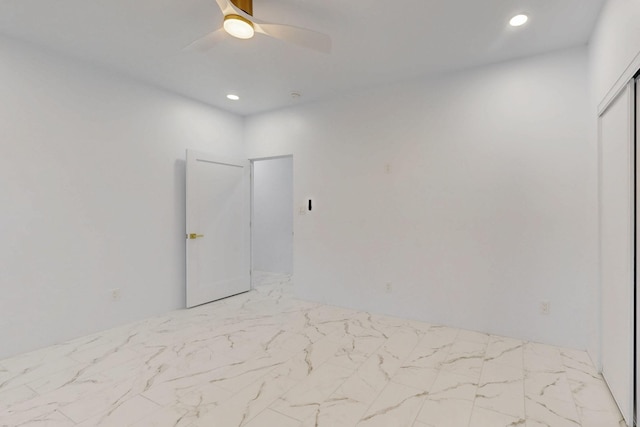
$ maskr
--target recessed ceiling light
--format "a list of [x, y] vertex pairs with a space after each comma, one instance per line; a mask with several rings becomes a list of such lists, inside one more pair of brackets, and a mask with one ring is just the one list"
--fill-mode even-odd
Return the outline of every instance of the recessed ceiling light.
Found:
[[510, 21], [509, 22], [510, 25], [514, 27], [518, 27], [524, 25], [528, 20], [528, 16], [524, 14], [519, 14], [513, 17], [512, 17]]
[[233, 94], [228, 94], [227, 97], [230, 100], [236, 101], [240, 99], [241, 98], [237, 95]]

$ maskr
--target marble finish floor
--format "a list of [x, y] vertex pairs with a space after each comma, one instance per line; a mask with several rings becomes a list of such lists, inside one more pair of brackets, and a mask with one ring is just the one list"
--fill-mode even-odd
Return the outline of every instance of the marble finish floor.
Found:
[[330, 427], [507, 427], [618, 427], [624, 425], [607, 388], [585, 352], [295, 300], [287, 277], [263, 274], [262, 285], [252, 292], [189, 310], [182, 310], [0, 361], [0, 426], [66, 426], [291, 427], [325, 426]]

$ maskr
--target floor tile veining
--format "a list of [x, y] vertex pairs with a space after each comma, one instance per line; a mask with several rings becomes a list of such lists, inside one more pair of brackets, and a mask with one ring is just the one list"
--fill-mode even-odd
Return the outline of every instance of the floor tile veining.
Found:
[[625, 425], [606, 386], [585, 352], [295, 300], [288, 276], [261, 273], [254, 291], [192, 309], [179, 311], [0, 361], [0, 426], [21, 426], [248, 427], [508, 427], [619, 427]]

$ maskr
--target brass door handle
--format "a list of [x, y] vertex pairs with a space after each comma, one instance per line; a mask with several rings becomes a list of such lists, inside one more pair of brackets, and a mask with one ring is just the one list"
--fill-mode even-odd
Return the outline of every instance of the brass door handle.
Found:
[[192, 233], [187, 235], [187, 238], [192, 240], [195, 239], [204, 237], [204, 235], [196, 234], [197, 233]]

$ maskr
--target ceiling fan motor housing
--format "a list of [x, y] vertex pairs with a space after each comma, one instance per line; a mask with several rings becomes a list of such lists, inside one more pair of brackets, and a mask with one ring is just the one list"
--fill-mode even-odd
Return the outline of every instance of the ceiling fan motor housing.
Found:
[[256, 21], [253, 15], [253, 0], [215, 0], [224, 17], [222, 27], [191, 43], [188, 48], [203, 51], [207, 50], [224, 38], [224, 33], [236, 38], [245, 40], [253, 38], [256, 32], [265, 36], [296, 44], [302, 47], [312, 49], [322, 53], [331, 53], [331, 38], [327, 35], [311, 30], [283, 24], [279, 24], [262, 21]]
[[253, 16], [253, 0], [231, 0], [232, 3], [237, 7], [242, 10], [246, 13], [252, 16]]

